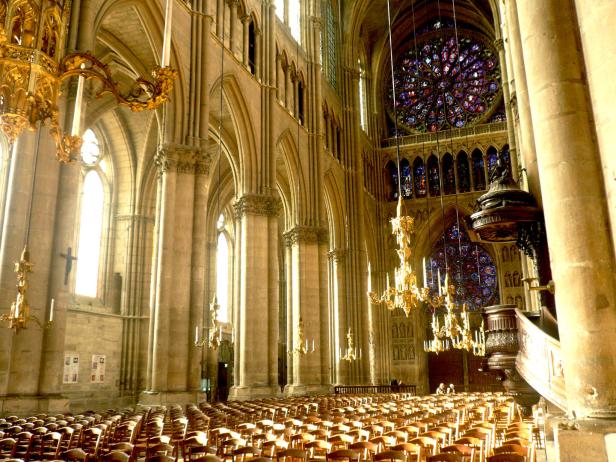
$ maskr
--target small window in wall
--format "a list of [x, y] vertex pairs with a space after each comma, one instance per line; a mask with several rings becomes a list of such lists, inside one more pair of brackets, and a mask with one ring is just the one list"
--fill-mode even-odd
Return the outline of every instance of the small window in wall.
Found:
[[301, 79], [298, 82], [298, 118], [299, 122], [303, 125], [305, 120], [304, 107], [304, 94], [305, 88], [303, 83]]
[[218, 315], [219, 322], [228, 322], [229, 318], [228, 313], [229, 275], [229, 248], [227, 239], [224, 232], [224, 216], [220, 215], [217, 224], [218, 233], [216, 259], [216, 293], [220, 309]]
[[300, 19], [301, 15], [300, 10], [300, 0], [288, 0], [289, 14], [289, 27], [292, 35], [296, 41], [301, 43], [301, 36]]
[[359, 94], [360, 116], [360, 125], [363, 130], [367, 132], [367, 112], [366, 99], [365, 76], [365, 71], [362, 63], [358, 60], [359, 70]]
[[103, 183], [99, 174], [96, 170], [90, 170], [85, 176], [81, 204], [81, 210], [79, 240], [77, 256], [77, 266], [75, 288], [75, 294], [91, 297], [96, 297], [98, 293], [99, 267], [101, 251], [104, 205], [104, 192]]
[[107, 160], [102, 158], [102, 151], [98, 138], [90, 128], [83, 133], [83, 143], [80, 151], [84, 169], [84, 173], [80, 205], [79, 236], [75, 277], [75, 294], [93, 298], [99, 296], [99, 283], [101, 271], [101, 257], [103, 245], [103, 230], [105, 218], [105, 192], [104, 181], [109, 175], [109, 166]]
[[254, 20], [251, 20], [249, 24], [248, 31], [249, 36], [248, 45], [248, 63], [250, 71], [254, 76], [256, 72], [256, 37]]

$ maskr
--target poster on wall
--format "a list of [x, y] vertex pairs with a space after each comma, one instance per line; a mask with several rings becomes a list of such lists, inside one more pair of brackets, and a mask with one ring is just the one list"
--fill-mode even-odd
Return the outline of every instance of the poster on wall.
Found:
[[91, 374], [91, 383], [104, 383], [105, 375], [105, 369], [106, 355], [92, 355]]
[[63, 383], [78, 383], [79, 363], [79, 355], [72, 353], [65, 353], [64, 358], [64, 362]]

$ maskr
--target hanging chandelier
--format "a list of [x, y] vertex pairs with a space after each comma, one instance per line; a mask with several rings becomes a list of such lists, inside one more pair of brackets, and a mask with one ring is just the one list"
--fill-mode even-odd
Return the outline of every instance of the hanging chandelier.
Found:
[[299, 354], [304, 355], [315, 352], [315, 343], [313, 338], [311, 344], [311, 348], [309, 341], [305, 335], [303, 318], [302, 320], [301, 315], [297, 327], [296, 346], [291, 350], [288, 351], [288, 354]]
[[[56, 143], [56, 155], [59, 161], [66, 163], [76, 159], [82, 142], [79, 126], [85, 79], [92, 79], [99, 82], [100, 87], [95, 97], [112, 94], [120, 104], [136, 111], [155, 109], [168, 100], [177, 72], [169, 66], [171, 27], [171, 0], [167, 0], [163, 53], [160, 67], [153, 68], [150, 79], [138, 78], [127, 91], [122, 91], [118, 82], [114, 81], [109, 68], [90, 53], [72, 53], [64, 56], [71, 1], [21, 0], [10, 0], [0, 4], [0, 36], [0, 128], [12, 146], [26, 127], [34, 131], [38, 124], [48, 123], [49, 131]], [[73, 76], [79, 79], [71, 133], [66, 135], [60, 127], [58, 103], [63, 81]]]
[[[207, 345], [210, 348], [216, 350], [220, 345], [222, 341], [222, 325], [218, 318], [218, 313], [220, 309], [220, 305], [218, 304], [216, 295], [215, 294], [212, 301], [210, 304], [210, 320], [211, 324], [209, 328], [203, 328], [201, 329], [197, 326], [195, 330], [195, 341], [194, 343], [196, 347], [203, 347]], [[205, 330], [208, 330], [207, 335], [200, 336], [200, 330], [204, 330], [203, 334], [206, 334]]]
[[347, 344], [346, 351], [343, 352], [342, 348], [340, 348], [339, 355], [340, 360], [351, 362], [362, 358], [362, 352], [360, 347], [359, 349], [355, 346], [354, 337], [350, 326], [346, 336], [347, 338]]

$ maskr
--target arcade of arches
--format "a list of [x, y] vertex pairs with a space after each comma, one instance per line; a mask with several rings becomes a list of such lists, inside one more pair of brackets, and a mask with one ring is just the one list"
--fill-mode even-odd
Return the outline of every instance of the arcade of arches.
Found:
[[[2, 140], [0, 170], [0, 312], [8, 311], [15, 294], [15, 266], [27, 235], [34, 267], [28, 294], [33, 313], [44, 320], [54, 299], [54, 323], [48, 330], [32, 325], [17, 334], [0, 328], [0, 415], [53, 409], [76, 410], [114, 406], [325, 393], [342, 384], [389, 384], [393, 378], [416, 385], [419, 394], [431, 393], [439, 381], [455, 382], [459, 389], [491, 390], [501, 386], [496, 376], [477, 372], [480, 360], [469, 354], [427, 355], [423, 346], [430, 333], [430, 313], [419, 307], [408, 316], [368, 302], [367, 291], [382, 292], [393, 279], [398, 257], [389, 222], [401, 193], [405, 213], [414, 218], [413, 262], [419, 282], [434, 289], [437, 276], [449, 272], [477, 321], [484, 306], [506, 304], [548, 318], [547, 330], [557, 338], [563, 383], [561, 410], [582, 417], [616, 417], [616, 297], [614, 244], [616, 236], [616, 92], [612, 83], [616, 72], [616, 4], [608, 0], [392, 0], [393, 72], [390, 61], [385, 0], [174, 0], [170, 65], [179, 71], [170, 101], [156, 111], [132, 112], [109, 98], [94, 98], [94, 85], [87, 81], [83, 114], [84, 139], [81, 162], [65, 165], [54, 160], [54, 143], [46, 131], [24, 132], [12, 148]], [[125, 84], [160, 63], [165, 0], [72, 0], [66, 50], [92, 51]], [[543, 254], [526, 252], [517, 244], [481, 241], [469, 223], [478, 199], [488, 191], [494, 167], [501, 159], [521, 189], [532, 193], [542, 213]], [[220, 305], [221, 343], [217, 349], [194, 346], [195, 335], [207, 335], [213, 295]], [[293, 355], [300, 317], [315, 353]], [[76, 83], [70, 82], [61, 96], [61, 115], [70, 122]], [[341, 361], [350, 328], [362, 353], [356, 361]], [[554, 280], [555, 295], [528, 290], [537, 277], [542, 284]], [[391, 97], [391, 75], [396, 83], [396, 106]], [[102, 375], [94, 370], [93, 359], [104, 365]]]

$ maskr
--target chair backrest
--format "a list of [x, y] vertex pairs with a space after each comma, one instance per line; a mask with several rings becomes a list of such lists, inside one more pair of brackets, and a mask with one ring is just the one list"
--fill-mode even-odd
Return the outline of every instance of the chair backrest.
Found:
[[358, 462], [360, 457], [360, 453], [356, 451], [348, 449], [341, 449], [330, 452], [326, 456], [326, 460], [340, 461], [344, 461], [353, 462], [353, 461]]
[[496, 454], [488, 457], [487, 460], [489, 462], [526, 462], [526, 457], [513, 453], [506, 453], [502, 454]]
[[155, 455], [172, 455], [174, 450], [174, 446], [170, 444], [166, 443], [158, 443], [147, 447], [146, 457], [151, 457]]
[[495, 454], [508, 453], [515, 453], [523, 456], [528, 458], [529, 452], [530, 447], [524, 447], [520, 445], [512, 444], [506, 444], [495, 448], [494, 451]]
[[403, 462], [407, 462], [407, 455], [403, 451], [387, 450], [378, 453], [374, 455], [374, 461], [383, 461], [398, 462], [396, 461]]
[[66, 451], [61, 454], [62, 460], [71, 461], [85, 462], [88, 458], [88, 454], [84, 450], [80, 448], [75, 448]]
[[112, 451], [106, 454], [102, 455], [99, 459], [104, 462], [128, 462], [130, 459], [130, 455], [125, 453], [125, 452], [117, 450], [118, 451]]
[[[156, 455], [149, 458], [147, 458], [147, 462], [173, 462], [175, 461], [174, 457], [173, 457], [166, 455]], [[216, 459], [212, 460], [207, 460], [204, 458], [209, 456], [207, 456], [203, 457], [204, 462], [223, 462], [219, 458], [210, 455], [209, 457], [213, 457]]]
[[9, 456], [11, 455], [16, 444], [16, 440], [13, 438], [4, 438], [0, 440], [0, 456]]
[[297, 448], [289, 448], [279, 452], [276, 457], [278, 462], [282, 462], [307, 461], [308, 457], [308, 453], [306, 450]]
[[433, 455], [427, 457], [426, 462], [463, 462], [462, 455], [455, 453], [452, 452], [448, 453], [441, 453]]

